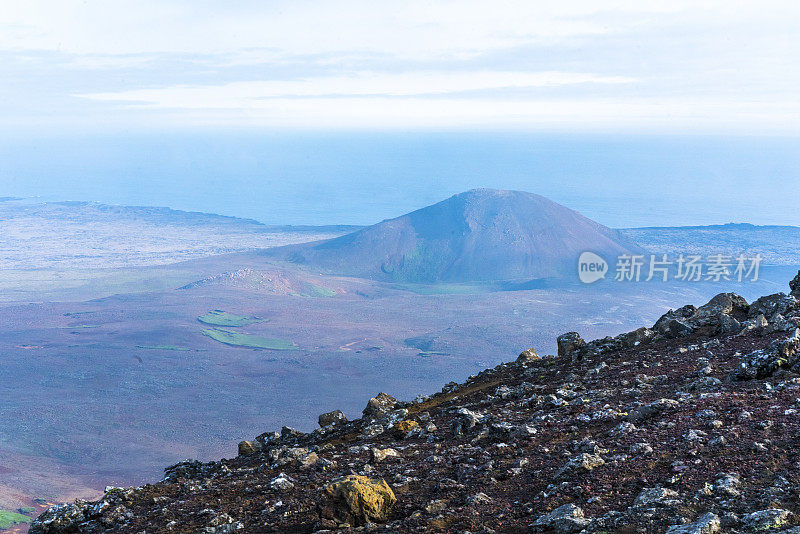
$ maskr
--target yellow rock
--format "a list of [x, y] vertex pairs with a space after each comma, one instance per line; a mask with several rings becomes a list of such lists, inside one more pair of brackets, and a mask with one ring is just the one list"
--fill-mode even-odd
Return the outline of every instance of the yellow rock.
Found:
[[262, 446], [260, 442], [254, 441], [241, 441], [238, 446], [238, 452], [240, 456], [250, 455], [262, 451]]
[[393, 491], [383, 479], [370, 479], [364, 476], [350, 475], [326, 486], [324, 492], [329, 501], [328, 514], [322, 513], [340, 522], [358, 526], [369, 522], [376, 523], [383, 523], [387, 521], [392, 508], [397, 501]]
[[522, 363], [541, 359], [534, 348], [529, 348], [521, 353], [517, 358], [517, 362]]
[[404, 420], [398, 422], [393, 425], [392, 430], [393, 435], [398, 439], [402, 439], [411, 431], [419, 428], [419, 424], [415, 421], [411, 420]]

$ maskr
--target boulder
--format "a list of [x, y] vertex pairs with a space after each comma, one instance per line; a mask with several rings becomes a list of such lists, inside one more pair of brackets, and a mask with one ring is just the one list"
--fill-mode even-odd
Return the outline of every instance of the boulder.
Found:
[[661, 316], [652, 328], [655, 332], [665, 337], [670, 338], [678, 337], [690, 334], [693, 329], [685, 320], [694, 315], [697, 310], [694, 305], [687, 305], [675, 310], [670, 310], [665, 314]]
[[370, 479], [364, 476], [350, 475], [341, 479], [335, 480], [324, 488], [323, 492], [326, 502], [321, 512], [323, 517], [356, 526], [360, 526], [369, 523], [385, 523], [388, 519], [391, 511], [396, 502], [395, 494], [383, 479]]
[[263, 447], [262, 443], [258, 441], [243, 441], [238, 444], [238, 456], [245, 456], [255, 454], [262, 451]]
[[541, 359], [534, 348], [529, 348], [521, 353], [516, 360], [518, 363], [522, 363]]
[[699, 320], [716, 317], [722, 314], [735, 316], [747, 313], [749, 306], [746, 299], [735, 293], [721, 293], [712, 298], [708, 303], [698, 308], [693, 316], [694, 320]]
[[736, 333], [740, 332], [742, 328], [742, 324], [735, 318], [729, 315], [725, 314], [721, 314], [717, 317], [718, 329], [719, 334], [725, 334]]
[[344, 413], [340, 410], [335, 410], [333, 411], [324, 413], [318, 416], [318, 420], [319, 426], [322, 428], [332, 425], [346, 423], [347, 419]]
[[560, 357], [571, 357], [576, 360], [580, 349], [586, 345], [586, 343], [577, 332], [568, 332], [557, 337], [558, 355]]
[[800, 300], [800, 270], [795, 277], [789, 284], [791, 293], [790, 294], [796, 298]]
[[793, 335], [786, 339], [773, 341], [768, 347], [751, 352], [743, 357], [738, 368], [731, 373], [730, 378], [734, 380], [744, 380], [758, 378], [764, 378], [770, 376], [779, 369], [795, 366], [798, 362], [798, 350], [800, 350], [800, 329], [796, 329]]
[[362, 413], [365, 417], [374, 418], [389, 412], [396, 406], [397, 401], [394, 397], [382, 392], [369, 400]]
[[787, 295], [782, 292], [766, 296], [762, 296], [752, 303], [748, 312], [748, 317], [752, 318], [756, 317], [760, 314], [768, 318], [772, 317], [776, 314], [780, 314], [786, 316], [788, 312], [797, 308], [798, 302], [797, 298], [791, 295]]
[[677, 319], [673, 318], [660, 324], [658, 330], [660, 334], [668, 338], [673, 338], [687, 336], [691, 334], [694, 330], [694, 327], [690, 325], [683, 319]]
[[655, 332], [649, 328], [643, 327], [636, 330], [616, 336], [622, 348], [632, 348], [650, 342], [655, 336]]

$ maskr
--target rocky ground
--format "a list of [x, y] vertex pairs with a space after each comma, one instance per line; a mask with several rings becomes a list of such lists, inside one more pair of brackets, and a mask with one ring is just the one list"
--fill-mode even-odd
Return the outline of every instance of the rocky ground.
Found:
[[652, 328], [586, 343], [575, 332], [560, 336], [558, 356], [539, 356], [530, 348], [515, 361], [484, 371], [461, 384], [449, 383], [437, 394], [402, 403], [383, 393], [369, 400], [362, 418], [348, 422], [339, 410], [320, 416], [320, 428], [307, 435], [288, 427], [239, 444], [239, 457], [210, 463], [187, 461], [168, 468], [163, 481], [133, 489], [108, 488], [102, 500], [59, 505], [43, 513], [31, 527], [31, 534], [94, 532], [144, 533], [321, 532], [347, 529], [360, 532], [459, 532], [654, 533], [687, 534], [773, 532], [800, 533], [800, 311], [800, 273], [791, 284], [792, 293], [766, 296], [750, 304], [736, 294], [722, 293], [700, 308], [689, 306], [665, 314]]

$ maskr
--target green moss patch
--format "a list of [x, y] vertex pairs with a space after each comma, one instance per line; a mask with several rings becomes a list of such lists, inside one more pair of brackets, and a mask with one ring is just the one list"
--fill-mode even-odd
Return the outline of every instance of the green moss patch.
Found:
[[181, 351], [189, 351], [194, 350], [187, 347], [176, 346], [172, 345], [151, 345], [153, 346], [145, 345], [138, 345], [135, 347], [141, 349], [158, 350]]
[[198, 320], [203, 323], [216, 326], [233, 327], [238, 327], [245, 326], [262, 321], [262, 318], [242, 316], [229, 313], [222, 310], [213, 310], [197, 318]]
[[7, 529], [21, 523], [27, 523], [31, 522], [31, 518], [25, 515], [14, 512], [6, 511], [0, 511], [0, 529]]
[[206, 329], [201, 332], [207, 336], [217, 341], [228, 345], [251, 348], [274, 350], [297, 350], [298, 348], [294, 343], [284, 340], [264, 337], [219, 329]]

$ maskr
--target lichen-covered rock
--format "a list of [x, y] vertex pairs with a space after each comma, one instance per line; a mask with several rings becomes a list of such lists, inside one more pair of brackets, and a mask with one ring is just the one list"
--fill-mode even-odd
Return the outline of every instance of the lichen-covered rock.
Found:
[[261, 452], [263, 446], [260, 442], [256, 441], [241, 441], [238, 446], [238, 455], [243, 456], [254, 454]]
[[333, 482], [325, 487], [323, 491], [327, 501], [321, 512], [322, 517], [357, 526], [363, 525], [367, 523], [385, 523], [388, 519], [392, 509], [396, 502], [395, 494], [383, 479], [370, 479], [363, 476], [351, 475]]
[[789, 522], [792, 515], [790, 511], [782, 509], [773, 508], [759, 511], [749, 514], [743, 518], [743, 525], [748, 529], [747, 532], [759, 532], [773, 530], [786, 526]]
[[291, 478], [284, 473], [280, 473], [280, 474], [269, 482], [269, 486], [272, 490], [280, 492], [285, 492], [293, 489], [295, 485]]

